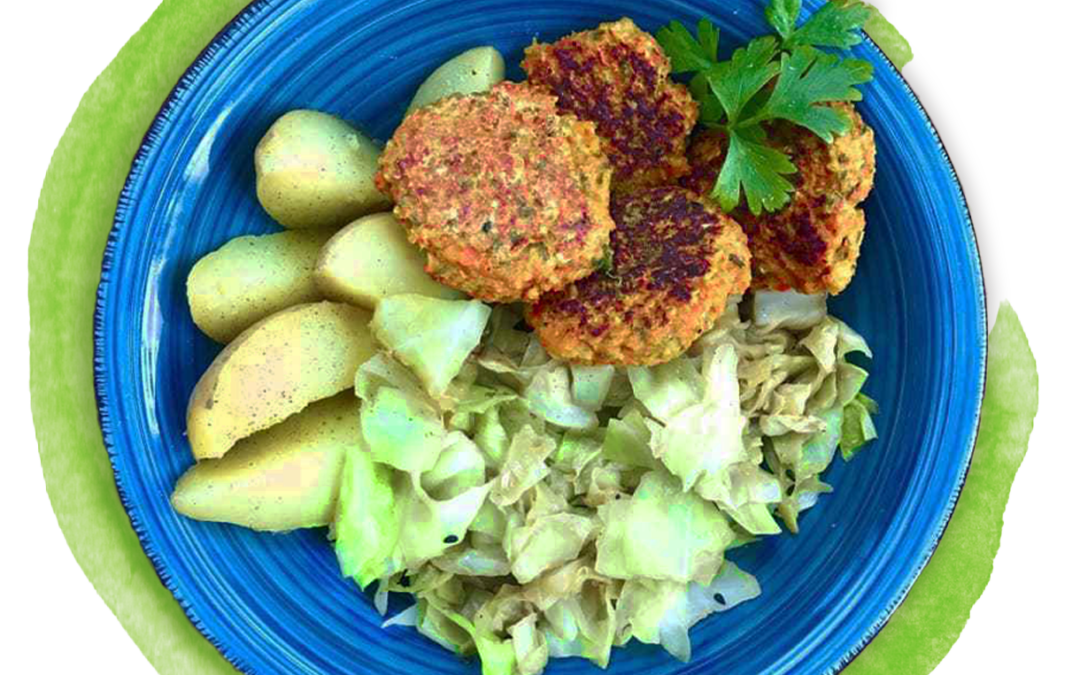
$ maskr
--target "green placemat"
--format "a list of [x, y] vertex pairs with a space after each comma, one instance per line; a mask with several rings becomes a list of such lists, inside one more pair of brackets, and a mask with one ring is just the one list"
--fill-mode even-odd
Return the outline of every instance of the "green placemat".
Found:
[[[92, 318], [102, 256], [118, 198], [132, 160], [149, 125], [178, 79], [219, 30], [248, 3], [244, 0], [166, 0], [87, 92], [53, 156], [42, 191], [29, 249], [32, 409], [47, 490], [66, 540], [87, 577], [153, 666], [162, 674], [223, 674], [236, 672], [193, 627], [172, 595], [165, 589], [142, 550], [119, 499], [98, 424], [93, 385]], [[1000, 537], [1002, 515], [1014, 474], [1023, 458], [1037, 403], [1035, 364], [1015, 314], [1005, 307], [991, 336], [990, 368], [983, 423], [972, 472], [953, 521], [935, 557], [891, 622], [846, 672], [858, 675], [927, 675], [951, 647], [988, 580]]]

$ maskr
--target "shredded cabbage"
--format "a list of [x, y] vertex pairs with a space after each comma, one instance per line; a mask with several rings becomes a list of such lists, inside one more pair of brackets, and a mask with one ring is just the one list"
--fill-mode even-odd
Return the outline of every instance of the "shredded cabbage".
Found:
[[634, 395], [653, 417], [662, 422], [666, 422], [683, 410], [703, 399], [706, 383], [704, 378], [689, 357], [681, 356], [667, 363], [651, 367], [628, 367], [627, 372], [633, 389]]
[[877, 405], [873, 400], [859, 392], [843, 409], [843, 419], [839, 445], [845, 460], [851, 460], [858, 451], [867, 443], [878, 437], [871, 415], [877, 412]]
[[557, 513], [540, 517], [532, 523], [515, 528], [508, 537], [511, 572], [520, 584], [526, 584], [537, 578], [540, 574], [561, 564], [576, 559], [585, 543], [592, 537], [595, 523], [590, 518], [570, 513]]
[[446, 443], [447, 432], [438, 413], [423, 402], [396, 388], [383, 387], [368, 401], [361, 406], [360, 424], [362, 441], [374, 460], [405, 472], [425, 471], [432, 468], [438, 460]]
[[652, 455], [651, 444], [651, 432], [647, 422], [638, 410], [630, 410], [623, 418], [610, 420], [607, 427], [601, 452], [604, 458], [621, 464], [649, 469], [660, 468], [660, 462]]
[[404, 567], [397, 550], [400, 531], [399, 507], [393, 488], [394, 474], [391, 467], [375, 462], [371, 455], [355, 447], [347, 452], [335, 520], [335, 550], [343, 574], [353, 578], [362, 587], [401, 571]]
[[660, 646], [684, 662], [691, 657], [690, 627], [713, 613], [722, 612], [762, 593], [755, 579], [725, 559], [725, 551], [781, 532], [780, 521], [797, 533], [799, 514], [832, 489], [819, 479], [839, 451], [847, 461], [875, 437], [876, 404], [861, 391], [869, 373], [848, 356], [871, 357], [867, 342], [846, 324], [826, 314], [823, 298], [760, 292], [747, 297], [750, 321], [741, 319], [738, 299], [683, 357], [652, 367], [581, 366], [552, 359], [523, 324], [521, 307], [401, 297], [381, 301], [376, 334], [388, 349], [361, 365], [356, 376], [362, 443], [348, 453], [333, 530], [341, 570], [364, 587], [378, 583], [376, 602], [383, 612], [388, 592], [411, 592], [417, 604], [385, 623], [388, 630], [414, 629], [459, 655], [479, 655], [485, 675], [538, 675], [552, 658], [581, 657], [606, 667], [612, 649], [633, 639]]
[[508, 629], [513, 647], [515, 660], [516, 672], [522, 675], [535, 675], [542, 672], [548, 661], [549, 651], [547, 642], [543, 634], [537, 627], [538, 618], [537, 614], [530, 614]]
[[736, 372], [737, 358], [734, 346], [722, 344], [706, 353], [703, 365], [704, 389], [698, 402], [686, 406], [668, 417], [666, 424], [650, 421], [645, 422], [651, 431], [650, 445], [653, 453], [673, 475], [681, 479], [683, 490], [691, 490], [700, 478], [712, 476], [747, 458], [742, 436], [746, 421], [740, 409], [738, 384]]
[[421, 486], [426, 493], [436, 499], [451, 499], [472, 488], [481, 486], [485, 481], [485, 466], [483, 457], [475, 443], [462, 433], [452, 432], [446, 436], [444, 446], [435, 463], [430, 469], [421, 474]]
[[569, 431], [563, 435], [556, 452], [552, 458], [552, 467], [577, 477], [581, 475], [585, 468], [599, 456], [603, 450], [606, 434], [601, 430]]
[[501, 546], [489, 544], [479, 544], [474, 540], [470, 540], [450, 549], [441, 556], [432, 560], [432, 564], [437, 568], [445, 572], [466, 577], [501, 577], [510, 574], [511, 570], [509, 561]]
[[496, 478], [491, 500], [496, 506], [509, 506], [519, 501], [525, 492], [536, 485], [547, 476], [550, 470], [545, 460], [556, 450], [556, 444], [551, 438], [537, 434], [531, 426], [524, 426], [512, 438], [502, 469]]
[[444, 501], [435, 500], [425, 493], [423, 489], [405, 476], [398, 476], [394, 497], [400, 501], [402, 518], [399, 545], [400, 553], [407, 567], [413, 567], [442, 555], [449, 548], [464, 538], [467, 529], [476, 516], [491, 488], [490, 484], [471, 488], [452, 498]]

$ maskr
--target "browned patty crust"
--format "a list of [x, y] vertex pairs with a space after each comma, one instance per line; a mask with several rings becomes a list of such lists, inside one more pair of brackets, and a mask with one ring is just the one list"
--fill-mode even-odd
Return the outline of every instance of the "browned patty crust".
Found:
[[[796, 187], [789, 204], [779, 211], [755, 216], [742, 207], [733, 214], [746, 230], [753, 259], [753, 288], [792, 289], [802, 293], [841, 293], [853, 276], [865, 229], [865, 215], [858, 206], [868, 195], [872, 187], [875, 170], [875, 146], [873, 132], [850, 104], [835, 104], [835, 108], [848, 115], [852, 122], [851, 130], [828, 145], [807, 129], [784, 123], [770, 127], [769, 143], [791, 155], [799, 173], [790, 176]], [[725, 157], [726, 139], [720, 130], [709, 130], [696, 134], [688, 151], [693, 170], [680, 183], [704, 196], [710, 194]]]
[[535, 44], [526, 49], [522, 65], [530, 82], [545, 86], [558, 97], [559, 107], [583, 119], [595, 122], [605, 150], [614, 168], [613, 187], [618, 191], [669, 184], [690, 170], [685, 155], [687, 139], [697, 121], [698, 107], [686, 87], [669, 81], [670, 61], [653, 36], [641, 30], [627, 17], [616, 22], [602, 24], [596, 29], [574, 33], [551, 44]]
[[558, 110], [555, 98], [539, 87], [517, 83], [501, 83], [488, 92], [466, 96], [452, 96], [415, 111], [404, 120], [384, 150], [375, 182], [395, 203], [394, 212], [406, 228], [410, 240], [428, 252], [427, 271], [440, 282], [492, 303], [531, 300], [590, 274], [602, 260], [614, 224], [609, 212], [611, 169], [592, 122], [581, 121]]
[[612, 235], [610, 270], [600, 271], [559, 291], [546, 294], [527, 311], [527, 318], [550, 355], [578, 363], [651, 365], [671, 360], [686, 350], [722, 313], [729, 295], [743, 293], [750, 282], [749, 253], [745, 235], [738, 224], [713, 205], [686, 189], [668, 186], [615, 196], [611, 207], [617, 227]]

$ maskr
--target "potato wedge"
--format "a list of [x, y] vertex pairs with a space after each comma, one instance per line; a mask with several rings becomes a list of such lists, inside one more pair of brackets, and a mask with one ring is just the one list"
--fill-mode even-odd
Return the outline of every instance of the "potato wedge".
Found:
[[390, 213], [381, 213], [363, 217], [340, 231], [322, 249], [315, 266], [314, 278], [317, 288], [328, 298], [348, 302], [373, 309], [379, 299], [401, 294], [414, 294], [446, 299], [460, 299], [466, 297], [462, 293], [436, 282], [425, 272], [425, 253], [408, 241], [401, 223]]
[[193, 319], [202, 331], [217, 342], [227, 343], [256, 322], [276, 312], [295, 305], [320, 300], [322, 296], [314, 281], [313, 271], [320, 251], [333, 234], [333, 230], [304, 230], [283, 232], [260, 236], [240, 236], [202, 258], [193, 266], [187, 280], [187, 295]]
[[387, 208], [390, 202], [376, 187], [374, 181], [380, 149], [377, 145], [347, 123], [332, 115], [310, 110], [296, 110], [286, 114], [275, 122], [257, 146], [255, 154], [258, 199], [268, 213], [283, 226], [294, 229], [341, 227], [362, 215]]
[[452, 94], [469, 94], [488, 90], [495, 84], [505, 79], [505, 65], [503, 57], [494, 47], [484, 46], [471, 49], [449, 60], [439, 67], [421, 84], [409, 106], [407, 113]]
[[203, 460], [189, 469], [179, 480], [172, 496], [172, 504], [179, 513], [198, 520], [232, 523], [262, 531], [280, 531], [328, 525], [333, 519], [345, 456], [348, 449], [359, 445], [359, 402], [350, 390], [330, 398], [316, 402], [283, 422], [242, 440], [223, 458]]
[[296, 306], [271, 315], [242, 333], [220, 353], [196, 385], [189, 402], [187, 414], [187, 432], [195, 459], [220, 458], [241, 439], [279, 423], [315, 401], [330, 397], [351, 387], [358, 367], [375, 353], [376, 347], [368, 327], [372, 317], [370, 312], [346, 304], [322, 302]]

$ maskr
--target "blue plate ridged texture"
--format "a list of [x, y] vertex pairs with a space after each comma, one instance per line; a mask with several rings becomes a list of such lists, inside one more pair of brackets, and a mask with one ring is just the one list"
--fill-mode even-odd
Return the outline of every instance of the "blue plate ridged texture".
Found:
[[[102, 427], [123, 501], [148, 555], [193, 622], [241, 671], [260, 674], [299, 673], [398, 674], [479, 673], [477, 664], [463, 662], [408, 629], [383, 630], [369, 599], [340, 575], [324, 529], [277, 536], [182, 519], [170, 509], [171, 487], [193, 460], [184, 434], [186, 399], [219, 348], [194, 327], [185, 301], [185, 278], [194, 261], [234, 236], [278, 230], [255, 201], [252, 155], [255, 145], [276, 117], [292, 108], [309, 107], [337, 113], [383, 140], [391, 134], [416, 86], [438, 63], [474, 45], [494, 44], [506, 54], [513, 78], [525, 45], [627, 15], [651, 31], [674, 17], [688, 23], [708, 15], [721, 27], [724, 49], [765, 31], [761, 0], [541, 0], [533, 3], [516, 0], [273, 0], [254, 3], [217, 37], [178, 85], [145, 139], [121, 198], [103, 267], [95, 334], [97, 384]], [[879, 174], [867, 206], [868, 228], [855, 282], [831, 307], [867, 337], [876, 354], [867, 390], [881, 404], [880, 439], [849, 465], [838, 460], [825, 477], [837, 489], [804, 517], [800, 536], [783, 535], [734, 553], [739, 564], [759, 576], [763, 597], [705, 621], [692, 632], [694, 659], [681, 665], [653, 646], [616, 650], [611, 673], [751, 675], [836, 672], [872, 638], [907, 592], [940, 539], [964, 479], [974, 441], [982, 392], [986, 338], [985, 308], [977, 248], [960, 187], [938, 137], [911, 91], [874, 46], [866, 43], [855, 51], [875, 64], [877, 73], [859, 109], [877, 133]], [[551, 673], [595, 673], [588, 662], [562, 659], [548, 666]]]

